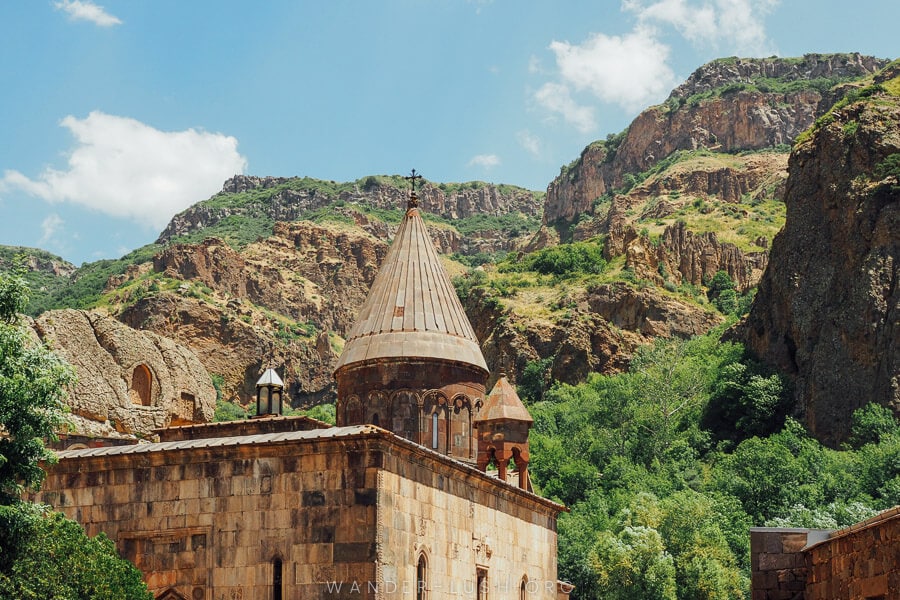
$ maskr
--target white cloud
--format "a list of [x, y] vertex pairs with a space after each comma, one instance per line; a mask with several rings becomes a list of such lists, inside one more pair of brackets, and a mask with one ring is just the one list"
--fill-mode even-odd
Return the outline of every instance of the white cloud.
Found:
[[494, 154], [482, 154], [474, 156], [468, 163], [468, 166], [477, 166], [489, 169], [498, 166], [501, 162], [499, 157]]
[[653, 29], [642, 26], [623, 36], [608, 36], [604, 34], [592, 34], [583, 44], [575, 45], [565, 42], [553, 41], [549, 47], [555, 54], [560, 76], [565, 83], [580, 91], [586, 90], [602, 101], [618, 104], [629, 110], [639, 109], [651, 102], [661, 100], [675, 83], [675, 76], [667, 64], [670, 48], [656, 39]]
[[56, 213], [51, 213], [41, 223], [42, 236], [37, 244], [43, 245], [53, 240], [56, 234], [60, 229], [64, 223], [63, 219]]
[[702, 46], [746, 56], [771, 55], [774, 51], [774, 47], [765, 30], [763, 19], [778, 6], [781, 0], [707, 0], [701, 4], [684, 0], [660, 0], [646, 4], [639, 0], [626, 0], [623, 4], [623, 9], [634, 13], [642, 24], [654, 23], [674, 27], [676, 31], [695, 46]]
[[81, 20], [88, 21], [102, 27], [109, 27], [123, 23], [120, 19], [106, 12], [104, 8], [95, 4], [89, 0], [61, 0], [53, 3], [55, 8], [68, 14], [71, 19], [76, 21]]
[[[584, 102], [586, 97], [621, 106], [628, 111], [636, 111], [652, 103], [661, 101], [677, 82], [669, 62], [672, 48], [662, 40], [669, 30], [673, 30], [695, 47], [713, 48], [717, 53], [761, 56], [775, 54], [774, 45], [766, 33], [764, 19], [780, 4], [780, 0], [622, 0], [622, 10], [635, 16], [635, 23], [631, 32], [621, 35], [594, 33], [580, 44], [554, 40], [549, 46], [556, 59], [556, 78], [540, 87], [532, 97], [549, 112], [561, 114], [566, 121], [585, 133], [595, 127], [593, 109]], [[529, 73], [539, 73], [539, 60], [532, 56], [529, 63]]]
[[589, 132], [596, 128], [596, 123], [593, 108], [580, 105], [572, 98], [569, 88], [563, 84], [547, 82], [534, 95], [537, 102], [552, 113], [558, 113], [568, 122], [584, 133]]
[[228, 177], [244, 171], [248, 162], [237, 151], [237, 140], [233, 137], [190, 129], [178, 132], [162, 132], [136, 120], [95, 111], [80, 120], [70, 115], [62, 120], [61, 125], [69, 129], [78, 143], [68, 158], [68, 170], [47, 169], [33, 180], [16, 171], [6, 171], [0, 182], [1, 188], [17, 188], [31, 195], [52, 202], [73, 202], [113, 216], [127, 218], [157, 229], [162, 228], [174, 214], [216, 192]]
[[527, 130], [522, 130], [517, 133], [516, 136], [519, 145], [531, 154], [536, 157], [540, 156], [540, 139], [529, 131]]

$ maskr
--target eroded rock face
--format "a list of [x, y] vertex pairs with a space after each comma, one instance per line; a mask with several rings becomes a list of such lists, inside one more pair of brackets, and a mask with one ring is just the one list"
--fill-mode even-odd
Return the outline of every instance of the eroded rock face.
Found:
[[[175, 279], [202, 284], [210, 288], [213, 298], [204, 301], [191, 295], [189, 289], [150, 294], [127, 308], [119, 317], [131, 326], [154, 331], [192, 348], [209, 372], [223, 376], [225, 397], [247, 405], [255, 394], [255, 382], [266, 367], [277, 366], [295, 405], [319, 404], [333, 392], [332, 371], [340, 350], [332, 348], [330, 335], [345, 336], [353, 324], [387, 250], [387, 243], [358, 230], [300, 222], [276, 223], [273, 235], [238, 252], [216, 238], [198, 244], [170, 246], [154, 258], [153, 269]], [[311, 333], [298, 336], [284, 329], [275, 312], [307, 325]]]
[[703, 334], [722, 322], [723, 316], [668, 298], [653, 288], [636, 289], [622, 282], [597, 286], [588, 291], [587, 303], [592, 312], [600, 315], [619, 328], [639, 333], [647, 338], [664, 337], [678, 337], [683, 339]]
[[[276, 193], [270, 201], [237, 207], [210, 206], [204, 203], [198, 204], [175, 216], [157, 240], [163, 244], [175, 236], [186, 234], [214, 224], [231, 215], [252, 213], [267, 216], [277, 221], [296, 221], [306, 211], [325, 207], [340, 202], [362, 203], [381, 209], [404, 208], [407, 203], [409, 190], [377, 183], [367, 187], [360, 187], [334, 195], [314, 189], [304, 190], [285, 189]], [[527, 215], [539, 215], [542, 208], [534, 193], [516, 188], [502, 188], [487, 184], [446, 191], [426, 181], [418, 191], [420, 208], [425, 212], [450, 219], [466, 218], [475, 215], [500, 215], [517, 212]], [[223, 193], [239, 193], [261, 188], [265, 189], [283, 186], [292, 180], [286, 178], [236, 175], [224, 183]]]
[[698, 287], [710, 279], [720, 270], [727, 272], [740, 292], [744, 292], [758, 283], [765, 269], [769, 252], [743, 252], [733, 244], [720, 242], [713, 232], [698, 234], [690, 231], [680, 222], [672, 226], [666, 227], [658, 243], [654, 244], [649, 237], [640, 234], [629, 224], [617, 229], [610, 236], [626, 257], [626, 265], [634, 270], [636, 277], [662, 285], [668, 281], [677, 285], [686, 282]]
[[330, 346], [328, 335], [324, 332], [311, 339], [301, 338], [286, 341], [276, 338], [276, 330], [271, 323], [261, 321], [240, 303], [234, 303], [232, 309], [216, 306], [179, 293], [163, 292], [142, 299], [124, 311], [119, 317], [126, 323], [165, 335], [191, 348], [208, 372], [223, 376], [223, 395], [226, 400], [247, 404], [252, 402], [255, 394], [255, 383], [266, 367], [275, 366], [283, 377], [289, 398], [302, 404], [315, 404], [326, 400], [333, 390], [332, 369], [338, 355]]
[[632, 122], [613, 156], [608, 156], [603, 144], [592, 144], [585, 149], [573, 168], [556, 178], [548, 187], [544, 209], [544, 224], [571, 223], [590, 210], [596, 198], [623, 185], [625, 173], [641, 173], [676, 150], [710, 149], [723, 152], [758, 149], [792, 143], [828, 106], [821, 107], [822, 93], [809, 89], [788, 93], [780, 93], [745, 90], [729, 93], [692, 104], [685, 101], [692, 96], [730, 84], [749, 83], [755, 75], [796, 80], [810, 80], [822, 77], [859, 77], [873, 73], [884, 65], [886, 61], [857, 54], [841, 55], [807, 55], [800, 61], [784, 59], [763, 59], [716, 61], [698, 69], [686, 82], [674, 90], [665, 104], [646, 109]]
[[796, 146], [790, 161], [790, 173], [786, 188], [787, 222], [772, 244], [769, 264], [748, 317], [735, 332], [758, 356], [793, 376], [798, 409], [816, 436], [835, 445], [848, 435], [852, 411], [872, 401], [891, 408], [900, 416], [900, 207], [900, 183], [896, 172], [876, 174], [878, 165], [900, 152], [900, 99], [881, 93], [872, 101], [856, 103], [834, 112], [834, 121], [818, 130], [810, 139]]
[[486, 299], [484, 290], [474, 291], [466, 300], [465, 307], [492, 372], [504, 371], [514, 379], [520, 376], [528, 362], [550, 357], [549, 375], [552, 379], [573, 384], [581, 382], [592, 372], [610, 374], [625, 370], [638, 346], [651, 342], [655, 337], [674, 337], [687, 338], [705, 333], [722, 322], [723, 316], [672, 299], [653, 288], [637, 289], [625, 283], [597, 286], [581, 292], [573, 292], [566, 300], [570, 308], [567, 315], [559, 319], [528, 319], [503, 309]]
[[185, 347], [153, 332], [138, 331], [101, 312], [65, 309], [45, 312], [33, 324], [34, 331], [55, 351], [75, 367], [78, 379], [69, 393], [68, 401], [74, 416], [75, 433], [90, 435], [123, 434], [148, 435], [155, 429], [171, 425], [206, 422], [212, 420], [216, 395], [209, 375], [195, 355]]

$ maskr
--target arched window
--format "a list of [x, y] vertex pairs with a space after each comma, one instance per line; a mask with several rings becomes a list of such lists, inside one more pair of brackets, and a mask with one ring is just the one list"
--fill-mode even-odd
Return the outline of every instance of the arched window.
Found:
[[488, 573], [486, 569], [478, 568], [476, 571], [476, 600], [488, 600]]
[[423, 553], [419, 558], [416, 571], [416, 600], [426, 600], [427, 582], [427, 566], [425, 557]]
[[372, 416], [372, 425], [379, 426], [380, 426], [380, 421], [379, 414], [375, 412]]
[[151, 406], [152, 374], [146, 365], [140, 364], [135, 367], [132, 375], [131, 388], [129, 391], [132, 403], [147, 406]]
[[273, 566], [273, 581], [272, 579], [273, 592], [272, 596], [273, 600], [282, 600], [282, 561], [280, 557], [275, 557], [272, 562]]
[[519, 595], [519, 600], [527, 600], [527, 576], [523, 576], [520, 586]]
[[439, 416], [437, 411], [432, 413], [432, 448], [436, 450], [439, 446]]

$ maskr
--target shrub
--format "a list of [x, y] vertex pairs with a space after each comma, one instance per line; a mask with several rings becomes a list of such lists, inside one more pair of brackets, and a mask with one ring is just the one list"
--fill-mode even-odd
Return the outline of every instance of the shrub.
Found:
[[0, 598], [89, 598], [95, 600], [148, 600], [152, 599], [136, 567], [119, 556], [112, 541], [102, 533], [92, 538], [86, 535], [81, 525], [64, 517], [61, 513], [50, 512], [48, 508], [24, 503], [0, 507]]
[[602, 253], [602, 246], [595, 242], [574, 242], [543, 249], [525, 256], [518, 262], [509, 261], [502, 266], [501, 271], [532, 271], [547, 275], [566, 276], [572, 276], [582, 274], [600, 274], [607, 265]]

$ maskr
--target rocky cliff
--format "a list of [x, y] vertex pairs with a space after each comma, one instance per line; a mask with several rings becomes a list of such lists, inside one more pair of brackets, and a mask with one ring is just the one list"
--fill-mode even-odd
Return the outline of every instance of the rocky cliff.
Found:
[[674, 337], [687, 338], [705, 333], [723, 321], [722, 316], [671, 297], [652, 287], [640, 289], [623, 282], [585, 287], [567, 287], [553, 296], [548, 289], [547, 296], [536, 299], [538, 303], [549, 304], [558, 310], [544, 311], [538, 315], [520, 299], [499, 301], [490, 291], [483, 288], [477, 289], [467, 297], [464, 305], [492, 372], [503, 370], [517, 381], [530, 361], [547, 360], [547, 379], [573, 384], [581, 382], [592, 372], [611, 374], [626, 369], [635, 350], [657, 337]]
[[72, 425], [71, 432], [88, 435], [147, 437], [155, 429], [172, 425], [206, 422], [212, 419], [216, 396], [210, 377], [197, 357], [183, 345], [149, 331], [137, 331], [102, 313], [66, 309], [44, 312], [33, 324], [33, 330], [55, 351], [75, 367], [77, 380], [68, 395]]
[[754, 286], [765, 269], [769, 242], [782, 223], [783, 210], [771, 205], [782, 200], [789, 144], [828, 108], [823, 102], [841, 93], [832, 90], [833, 85], [870, 75], [886, 62], [857, 54], [808, 55], [800, 59], [719, 59], [700, 68], [663, 103], [642, 112], [622, 134], [592, 144], [548, 186], [543, 223], [553, 225], [562, 232], [571, 231], [575, 240], [605, 235], [607, 257], [625, 256], [627, 266], [644, 278], [660, 285], [688, 283], [697, 286], [722, 269], [744, 290]]
[[818, 122], [811, 135], [799, 141], [791, 155], [786, 192], [787, 217], [785, 227], [772, 244], [769, 266], [763, 277], [749, 315], [735, 334], [762, 358], [793, 376], [798, 409], [815, 436], [834, 444], [848, 436], [851, 411], [873, 401], [891, 408], [900, 416], [900, 230], [900, 79], [896, 68], [883, 77], [882, 87], [869, 87], [856, 102], [841, 102]]
[[224, 377], [224, 397], [247, 404], [255, 392], [255, 383], [262, 370], [271, 365], [279, 368], [295, 405], [313, 405], [327, 398], [333, 385], [331, 371], [344, 339], [368, 291], [388, 245], [357, 228], [338, 225], [318, 225], [302, 222], [276, 223], [273, 235], [238, 251], [214, 238], [198, 244], [176, 244], [155, 255], [151, 269], [137, 269], [112, 286], [123, 290], [112, 298], [122, 306], [119, 318], [131, 326], [168, 336], [192, 348], [209, 372]]
[[[366, 219], [355, 207], [361, 207], [365, 210], [390, 211], [405, 207], [409, 191], [408, 185], [402, 177], [371, 176], [349, 183], [325, 182], [308, 178], [261, 177], [237, 175], [225, 182], [222, 192], [206, 201], [198, 203], [172, 219], [157, 241], [160, 245], [214, 226], [229, 218], [248, 217], [276, 222], [288, 222], [306, 218], [314, 211], [326, 210], [351, 220]], [[426, 181], [418, 191], [421, 207], [427, 215], [451, 222], [476, 217], [519, 215], [524, 220], [538, 221], [542, 210], [542, 194], [512, 186], [470, 182], [462, 184], [436, 184]], [[500, 232], [488, 225], [462, 235], [446, 227], [443, 235], [452, 239], [442, 245], [445, 250], [470, 254], [508, 249], [512, 230]]]
[[790, 143], [813, 123], [814, 119], [829, 107], [820, 107], [824, 91], [839, 82], [870, 75], [885, 65], [887, 61], [855, 54], [808, 55], [800, 59], [721, 59], [701, 67], [673, 92], [664, 104], [647, 109], [637, 117], [623, 134], [588, 146], [577, 160], [549, 185], [544, 206], [544, 223], [573, 222], [582, 214], [589, 211], [595, 199], [624, 185], [626, 175], [643, 172], [675, 151], [703, 148], [724, 152], [759, 149]]

